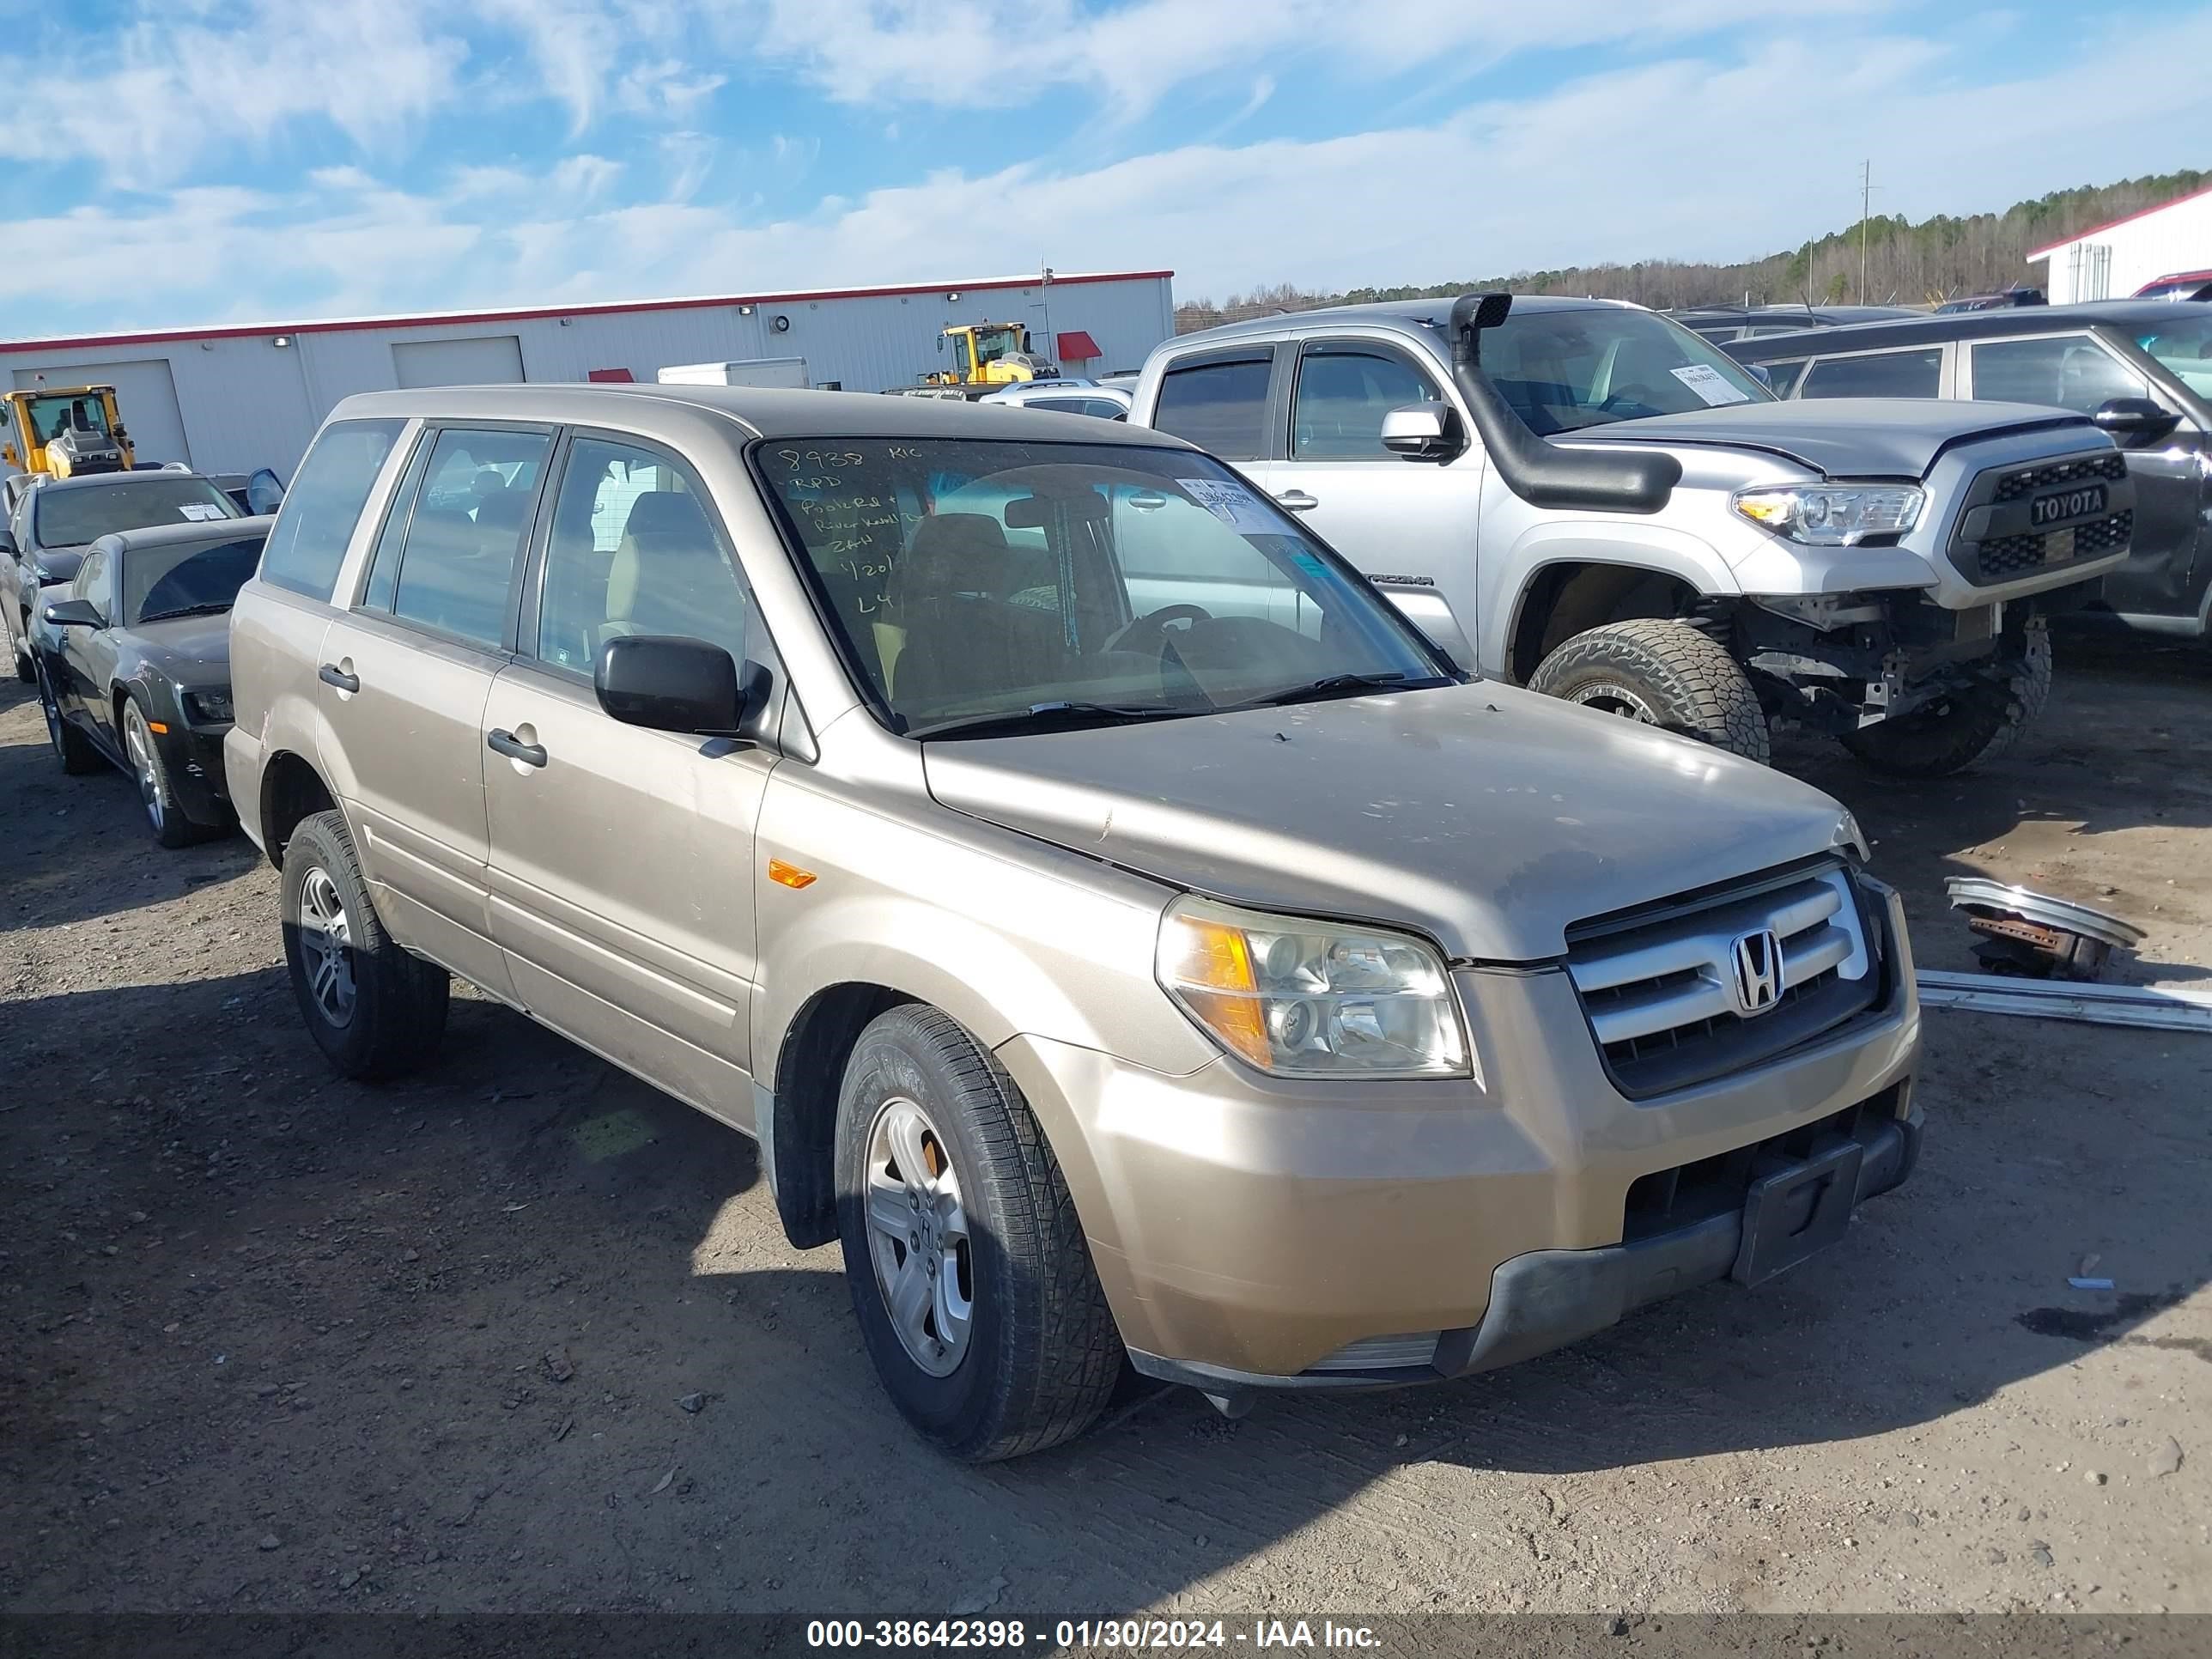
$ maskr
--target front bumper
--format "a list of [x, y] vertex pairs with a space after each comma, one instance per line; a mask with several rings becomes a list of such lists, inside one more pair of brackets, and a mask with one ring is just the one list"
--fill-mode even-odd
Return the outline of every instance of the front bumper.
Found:
[[[1903, 1180], [1917, 1143], [1909, 1086], [1919, 1046], [1919, 1012], [1898, 900], [1886, 893], [1888, 991], [1881, 1004], [1835, 1032], [1765, 1065], [1665, 1095], [1631, 1102], [1609, 1080], [1574, 989], [1562, 970], [1463, 970], [1457, 977], [1489, 1091], [1465, 1081], [1340, 1085], [1266, 1079], [1222, 1058], [1184, 1077], [1164, 1077], [1092, 1050], [1022, 1036], [998, 1049], [1054, 1146], [1123, 1340], [1142, 1371], [1222, 1389], [1373, 1386], [1488, 1369], [1602, 1328], [1638, 1304], [1735, 1271], [1744, 1238], [1744, 1206], [1632, 1231], [1630, 1199], [1669, 1172], [1720, 1166], [1753, 1146], [1846, 1133], [1858, 1142], [1850, 1203]], [[1440, 1333], [1426, 1364], [1346, 1369], [1345, 1351], [1385, 1336]]]
[[232, 820], [223, 745], [229, 726], [192, 726], [179, 721], [160, 738], [173, 795], [179, 810], [194, 823], [210, 827], [228, 825]]

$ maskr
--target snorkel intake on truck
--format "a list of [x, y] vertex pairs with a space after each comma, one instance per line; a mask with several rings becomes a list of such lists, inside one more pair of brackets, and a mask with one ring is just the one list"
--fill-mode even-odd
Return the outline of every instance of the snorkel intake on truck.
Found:
[[1679, 459], [1663, 453], [1634, 453], [1557, 447], [1534, 431], [1501, 396], [1480, 364], [1480, 334], [1504, 322], [1511, 308], [1511, 295], [1492, 292], [1462, 295], [1453, 304], [1449, 320], [1454, 380], [1466, 403], [1491, 463], [1514, 493], [1536, 507], [1650, 514], [1662, 511], [1683, 471]]

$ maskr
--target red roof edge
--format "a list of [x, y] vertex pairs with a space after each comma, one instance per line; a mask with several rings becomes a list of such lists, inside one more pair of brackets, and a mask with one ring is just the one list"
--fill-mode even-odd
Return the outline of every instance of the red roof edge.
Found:
[[[458, 313], [426, 313], [347, 319], [160, 330], [109, 334], [0, 340], [0, 353], [34, 349], [42, 351], [353, 331], [478, 325], [568, 317], [702, 309], [722, 307], [957, 292], [998, 291], [1043, 286], [1042, 275], [975, 281], [939, 282], [855, 289], [831, 289], [640, 301], [604, 301]], [[1050, 285], [1056, 288], [1102, 283], [1172, 279], [1172, 270], [1053, 275]]]
[[2025, 256], [2027, 261], [2032, 262], [2047, 258], [2064, 247], [2103, 234], [2119, 226], [2212, 193], [2212, 185], [2199, 190], [2136, 211], [2074, 234], [2040, 250], [2031, 252]]

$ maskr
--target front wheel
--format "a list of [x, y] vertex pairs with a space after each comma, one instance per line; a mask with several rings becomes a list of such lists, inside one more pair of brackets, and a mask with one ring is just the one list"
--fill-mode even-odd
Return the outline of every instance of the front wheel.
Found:
[[1744, 671], [1716, 641], [1685, 623], [1662, 619], [1637, 619], [1605, 624], [1571, 636], [1545, 658], [1528, 681], [1529, 690], [1692, 737], [1764, 765], [1770, 760], [1770, 733], [1755, 689]]
[[101, 763], [100, 755], [82, 732], [66, 722], [43, 665], [35, 664], [33, 677], [38, 685], [40, 700], [51, 744], [64, 774], [82, 776], [98, 769]]
[[165, 848], [179, 849], [203, 838], [204, 831], [189, 819], [178, 805], [167, 768], [143, 708], [134, 696], [125, 702], [123, 725], [125, 752], [150, 829], [157, 842]]
[[34, 657], [29, 647], [29, 617], [27, 612], [22, 618], [23, 629], [21, 635], [14, 641], [15, 671], [19, 682], [26, 684], [37, 683], [38, 672]]
[[445, 970], [407, 951], [386, 933], [373, 907], [343, 815], [328, 810], [303, 818], [283, 849], [282, 898], [286, 957], [295, 998], [312, 1036], [339, 1073], [358, 1080], [383, 1080], [416, 1068], [434, 1052], [444, 1033], [451, 982]]
[[2017, 652], [1982, 667], [1972, 681], [1920, 709], [1841, 735], [1843, 747], [1873, 770], [1901, 778], [1928, 779], [1956, 775], [1996, 758], [2009, 749], [2046, 705], [2052, 684], [2053, 659], [2047, 618], [2038, 617], [2028, 620]]
[[955, 1021], [934, 1009], [910, 1005], [884, 1012], [862, 1033], [846, 1069], [838, 1109], [835, 1155], [839, 1224], [847, 1273], [864, 1341], [893, 1403], [923, 1437], [953, 1456], [980, 1463], [1060, 1444], [1088, 1427], [1109, 1401], [1125, 1356], [1056, 1160], [1012, 1079]]

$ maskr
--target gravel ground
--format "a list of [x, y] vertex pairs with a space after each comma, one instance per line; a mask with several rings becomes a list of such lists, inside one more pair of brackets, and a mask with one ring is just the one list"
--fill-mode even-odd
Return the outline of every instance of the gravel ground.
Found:
[[[796, 1254], [782, 1240], [748, 1143], [489, 1002], [458, 1000], [444, 1060], [406, 1085], [370, 1091], [333, 1079], [298, 1026], [281, 966], [274, 873], [237, 837], [173, 855], [150, 845], [125, 778], [60, 776], [31, 698], [10, 684], [0, 709], [0, 1610], [766, 1610], [825, 1613], [1572, 1611], [2212, 1610], [2212, 1230], [2207, 1230], [2211, 1039], [1929, 1013], [1926, 1156], [1913, 1182], [1863, 1212], [1847, 1243], [1759, 1292], [1700, 1289], [1573, 1349], [1490, 1377], [1400, 1395], [1273, 1402], [1234, 1425], [1182, 1392], [1144, 1396], [1079, 1445], [1006, 1467], [951, 1468], [908, 1437], [862, 1357], [833, 1250]], [[1778, 759], [1852, 803], [1915, 914], [1923, 965], [1970, 967], [1965, 933], [1943, 911], [1942, 877], [1986, 871], [2106, 905], [2150, 930], [2123, 976], [2185, 985], [2212, 974], [2212, 771], [2204, 757], [2212, 655], [2135, 648], [2067, 653], [2046, 723], [1989, 775], [1926, 788], [1871, 782], [1814, 743], [1784, 743]], [[2084, 1273], [2114, 1279], [2112, 1294], [2069, 1288]]]

